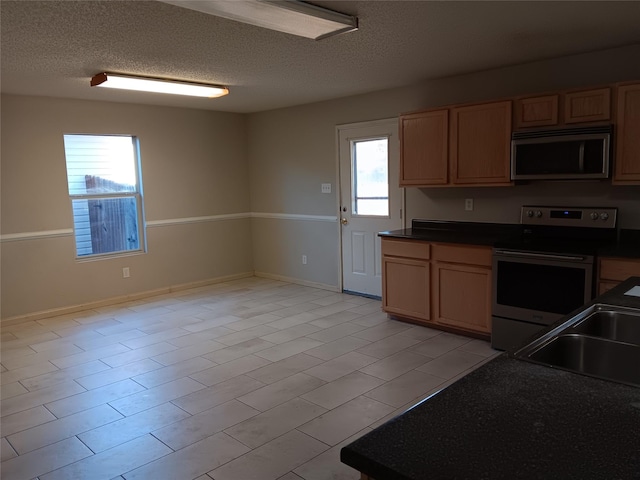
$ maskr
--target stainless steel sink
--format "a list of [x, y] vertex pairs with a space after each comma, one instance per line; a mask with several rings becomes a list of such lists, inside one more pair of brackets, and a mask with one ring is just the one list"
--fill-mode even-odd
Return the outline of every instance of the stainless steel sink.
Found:
[[580, 373], [604, 379], [640, 386], [640, 346], [594, 337], [577, 334], [561, 334], [530, 354], [529, 358], [537, 362]]
[[640, 310], [600, 304], [596, 304], [581, 312], [551, 330], [515, 353], [517, 358], [552, 367], [604, 379], [632, 385], [640, 387]]
[[605, 310], [601, 310], [593, 313], [572, 327], [572, 330], [586, 335], [635, 344], [640, 346], [640, 314], [623, 313], [619, 311]]

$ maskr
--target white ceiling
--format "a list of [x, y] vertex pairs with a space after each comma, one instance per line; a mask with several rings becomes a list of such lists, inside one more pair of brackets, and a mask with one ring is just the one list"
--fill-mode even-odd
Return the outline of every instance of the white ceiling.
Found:
[[[154, 104], [236, 112], [254, 112], [331, 99], [422, 82], [426, 80], [560, 56], [640, 43], [640, 1], [398, 1], [317, 1], [313, 3], [359, 17], [359, 31], [316, 41], [243, 24], [157, 1], [64, 1], [1, 0], [1, 91], [6, 93]], [[220, 99], [206, 99], [90, 88], [90, 76], [106, 71], [216, 83], [228, 86], [231, 94]]]

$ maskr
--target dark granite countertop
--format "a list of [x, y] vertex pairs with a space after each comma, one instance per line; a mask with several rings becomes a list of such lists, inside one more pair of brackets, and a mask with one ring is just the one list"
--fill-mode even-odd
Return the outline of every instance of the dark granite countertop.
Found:
[[640, 258], [640, 230], [621, 230], [620, 233], [619, 240], [614, 244], [601, 248], [597, 254], [602, 257]]
[[[343, 448], [341, 452], [341, 461], [377, 480], [476, 479], [640, 479], [640, 388], [602, 380], [543, 366], [517, 359], [505, 353], [404, 413]], [[622, 295], [634, 285], [640, 285], [640, 277], [634, 277], [593, 301], [618, 304], [640, 308], [640, 298]]]
[[518, 224], [504, 224], [472, 222], [437, 221], [423, 220], [413, 220], [411, 228], [390, 231], [380, 232], [379, 236], [447, 243], [458, 243], [476, 245], [491, 246], [502, 239], [521, 236], [522, 227]]
[[[413, 220], [411, 228], [379, 232], [378, 236], [385, 237], [418, 240], [439, 243], [456, 243], [472, 245], [493, 246], [497, 243], [511, 240], [521, 236], [523, 227], [519, 224], [504, 224], [472, 222], [438, 221], [424, 220]], [[632, 258], [640, 258], [640, 230], [621, 230], [618, 240], [600, 248], [598, 252], [598, 256]]]

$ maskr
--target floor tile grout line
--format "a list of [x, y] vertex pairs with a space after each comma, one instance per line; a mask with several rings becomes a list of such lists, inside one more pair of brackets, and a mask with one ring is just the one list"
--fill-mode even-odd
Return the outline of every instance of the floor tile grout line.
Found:
[[[214, 312], [216, 308], [216, 302], [222, 306], [229, 312], [229, 308], [233, 309], [242, 308], [242, 304], [247, 303], [247, 309], [258, 308], [253, 315], [246, 317], [239, 317], [239, 320], [245, 319], [249, 319], [278, 310], [271, 309], [259, 309], [260, 301], [268, 303], [274, 300], [278, 303], [277, 297], [285, 298], [285, 295], [293, 299], [297, 295], [307, 295], [314, 290], [305, 288], [303, 289], [297, 288], [293, 290], [285, 291], [278, 291], [282, 288], [287, 288], [287, 283], [280, 283], [268, 285], [268, 282], [260, 282], [260, 285], [254, 283], [252, 287], [246, 288], [246, 292], [241, 290], [245, 289], [245, 285], [249, 286], [249, 283], [240, 283], [234, 285], [233, 289], [210, 289], [202, 295], [201, 294], [200, 299], [192, 299], [186, 296], [182, 299], [179, 300], [185, 304], [187, 300], [191, 304], [189, 308], [199, 305], [204, 305], [208, 303]], [[343, 314], [344, 312], [349, 313], [356, 313], [355, 317], [345, 321], [333, 324], [326, 323], [319, 325], [315, 325], [319, 328], [316, 333], [321, 332], [334, 327], [338, 327], [343, 324], [366, 317], [371, 317], [371, 321], [367, 320], [362, 320], [361, 328], [357, 331], [364, 331], [375, 328], [380, 324], [389, 324], [390, 319], [381, 317], [379, 321], [374, 320], [374, 315], [378, 315], [375, 311], [376, 306], [370, 307], [365, 306], [369, 303], [376, 305], [374, 302], [354, 303], [351, 307], [347, 306], [344, 298], [338, 298], [333, 301], [319, 303], [317, 308], [309, 309], [300, 309], [296, 312], [295, 307], [287, 311], [287, 315], [278, 318], [283, 319], [306, 312], [312, 312], [315, 310], [322, 309], [322, 316], [318, 316], [317, 318], [309, 317], [304, 321], [288, 327], [278, 328], [272, 332], [275, 333], [303, 324], [308, 324], [313, 321], [327, 317]], [[489, 356], [486, 360], [482, 360], [475, 365], [460, 373], [451, 379], [443, 379], [443, 382], [434, 389], [432, 389], [437, 391], [442, 384], [451, 383], [491, 359]], [[383, 336], [374, 340], [366, 339], [361, 339], [370, 343], [383, 341], [391, 336], [400, 335], [404, 332], [390, 331], [392, 332], [384, 332], [383, 328]], [[392, 356], [406, 352], [410, 352], [412, 347], [406, 347], [392, 353], [391, 355], [387, 354], [379, 358], [375, 357], [374, 363], [382, 361]], [[304, 370], [289, 373], [284, 377], [274, 382], [269, 383], [257, 388], [257, 389], [266, 387], [272, 384], [290, 377], [298, 373], [302, 373], [313, 376], [307, 371], [315, 367], [310, 367]], [[359, 372], [365, 375], [370, 375], [360, 371], [367, 366], [364, 366], [347, 373], [348, 374], [343, 374], [329, 382], [319, 379], [323, 381], [323, 384], [316, 388], [322, 388], [322, 385], [327, 385], [340, 379], [347, 375], [357, 372]], [[177, 377], [168, 381], [170, 382], [183, 378], [187, 377], [201, 385], [205, 388], [210, 388], [222, 382], [217, 382], [212, 385], [207, 385], [192, 378], [189, 374], [182, 377]], [[293, 399], [289, 398], [283, 402], [280, 402], [263, 411], [258, 409], [258, 412], [249, 418], [252, 418], [287, 402]], [[321, 346], [351, 336], [351, 334], [347, 335], [343, 335], [327, 341], [319, 342]], [[173, 403], [174, 401], [184, 397], [184, 396], [163, 403], [170, 403], [175, 407], [189, 415], [184, 418], [191, 418], [193, 415]], [[396, 378], [399, 375], [397, 375], [390, 379], [376, 377], [375, 375], [371, 375], [371, 377], [382, 381], [381, 386], [385, 385]], [[332, 360], [350, 352], [348, 350], [347, 352], [327, 360], [320, 358], [316, 358], [319, 362], [318, 365], [323, 365]], [[127, 315], [136, 315], [136, 311], [132, 311], [130, 308], [118, 310], [121, 312], [120, 316]], [[314, 333], [309, 333], [299, 337], [295, 337], [287, 341], [301, 340], [299, 339], [316, 340], [309, 337]], [[289, 308], [298, 304], [300, 304], [300, 302], [293, 303], [292, 305], [290, 301], [281, 300], [283, 301], [282, 310]], [[466, 342], [446, 352], [442, 353], [436, 358], [456, 350], [461, 346], [473, 341], [471, 339]], [[166, 319], [167, 323], [174, 319], [178, 321], [181, 315], [178, 310], [171, 314], [175, 316], [171, 319]], [[126, 377], [131, 380], [137, 385], [144, 389], [149, 389], [132, 378], [137, 375]], [[397, 407], [381, 401], [375, 400], [394, 409], [393, 413], [403, 407]], [[324, 293], [323, 291], [323, 295], [317, 297], [318, 299], [329, 296], [336, 295], [341, 295], [339, 294], [330, 292]], [[250, 376], [251, 372], [264, 367], [258, 367], [253, 370], [236, 375], [230, 378], [234, 378], [240, 375], [245, 375]], [[426, 339], [420, 339], [416, 345], [418, 345], [427, 340], [441, 334], [436, 332], [436, 334]], [[292, 355], [288, 355], [277, 362], [273, 362], [269, 360], [268, 364], [263, 366], [271, 365], [287, 359]], [[324, 413], [327, 413], [335, 409], [348, 402], [349, 400], [346, 401], [329, 409]], [[83, 326], [88, 324], [87, 331], [96, 331], [95, 329], [90, 327], [92, 322], [81, 323]], [[171, 328], [168, 326], [165, 328], [163, 327], [152, 333], [148, 333], [148, 336]], [[200, 333], [209, 329], [198, 332], [192, 332], [181, 328], [187, 332], [182, 335], [191, 335]], [[366, 396], [366, 394], [378, 387], [374, 387], [364, 392], [359, 392], [359, 396]], [[104, 356], [96, 359], [111, 369], [116, 368], [106, 364], [103, 360]], [[252, 407], [236, 397], [233, 400], [248, 407]], [[434, 359], [433, 358], [420, 353], [426, 360], [425, 364]], [[128, 351], [134, 351], [137, 349], [118, 343], [114, 345], [121, 345], [129, 349]], [[40, 404], [45, 407], [46, 411], [52, 414], [53, 418], [58, 419], [46, 406], [46, 404]], [[232, 427], [234, 425], [228, 425], [223, 429], [216, 433], [222, 432], [226, 434], [225, 430]], [[167, 368], [174, 364], [166, 365], [162, 364], [157, 369]], [[174, 452], [177, 452], [186, 447], [194, 443], [191, 443], [177, 450], [170, 449]], [[416, 370], [417, 367], [407, 371], [403, 371], [400, 375]], [[295, 430], [307, 436], [310, 436], [302, 432], [297, 427], [289, 431]], [[110, 404], [117, 399], [115, 399], [110, 402], [104, 402], [111, 408], [115, 408]], [[293, 355], [306, 354], [307, 350], [304, 350]], [[161, 386], [168, 382], [162, 382], [161, 384], [153, 385], [153, 388]], [[82, 386], [83, 392], [88, 392], [92, 390]], [[313, 298], [310, 298], [301, 303], [310, 302], [314, 302]], [[244, 329], [233, 332], [229, 332], [229, 334], [241, 332], [248, 329]], [[357, 312], [348, 312], [352, 310], [361, 308], [361, 311]], [[369, 422], [368, 427], [378, 422], [379, 420], [374, 421], [376, 422]], [[143, 358], [153, 361], [153, 357], [149, 356]], [[57, 338], [66, 338], [68, 337], [63, 337], [54, 332]], [[127, 397], [136, 394], [134, 393], [122, 397], [118, 397], [118, 399]], [[206, 356], [202, 354], [190, 358], [196, 358]], [[201, 319], [198, 323], [206, 322], [208, 319]], [[55, 325], [47, 327], [51, 330], [55, 329]], [[293, 398], [301, 398], [306, 392]], [[230, 294], [234, 289], [241, 291]], [[310, 400], [308, 400], [311, 404], [318, 405], [318, 404]], [[289, 432], [286, 432], [275, 438], [279, 438]], [[55, 365], [53, 365], [59, 370], [65, 370]], [[416, 397], [415, 402], [419, 401], [421, 397]], [[182, 326], [192, 324], [190, 323], [182, 323]], [[334, 305], [339, 303], [343, 303], [339, 307]], [[153, 342], [148, 345], [155, 345], [158, 342]], [[251, 352], [246, 355], [251, 355], [258, 352]], [[253, 295], [258, 292], [263, 292], [259, 295]], [[229, 313], [225, 313], [220, 316], [230, 315]], [[76, 345], [82, 350], [85, 351], [80, 345]], [[174, 345], [178, 348], [185, 348], [178, 345]], [[219, 298], [219, 301], [213, 301], [215, 298]], [[139, 305], [145, 305], [142, 302], [138, 302]], [[113, 382], [103, 385], [106, 386], [112, 384]], [[305, 461], [305, 463], [312, 460], [311, 458]], [[237, 422], [239, 423], [248, 419], [248, 418]], [[156, 439], [152, 432], [148, 432]], [[114, 320], [119, 321], [115, 315]], [[152, 309], [156, 307], [151, 306], [148, 308]], [[473, 351], [466, 353], [475, 354]], [[164, 442], [160, 441], [163, 445], [167, 445]], [[162, 341], [170, 341], [170, 339], [165, 340], [159, 340]], [[329, 444], [328, 449], [333, 448]], [[248, 451], [252, 451], [251, 447], [247, 446], [250, 450]], [[356, 352], [356, 350], [349, 350], [352, 352]], [[174, 296], [173, 300], [177, 302], [177, 301]], [[101, 332], [96, 332], [100, 334], [104, 336]], [[317, 458], [318, 454], [312, 458]], [[103, 319], [108, 318], [105, 315]], [[282, 345], [280, 344], [276, 344], [275, 346]], [[260, 337], [252, 337], [256, 339]], [[226, 349], [230, 347], [222, 347]], [[197, 412], [199, 414], [205, 412]], [[166, 301], [169, 301], [168, 296]], [[225, 362], [219, 365], [224, 365]], [[70, 328], [77, 328], [74, 326]], [[485, 356], [481, 354], [478, 356]], [[144, 347], [137, 347], [139, 348], [145, 348]], [[102, 315], [104, 314], [100, 313], [98, 314]], [[210, 328], [216, 328], [215, 326]], [[146, 390], [141, 390], [142, 392]], [[311, 436], [311, 438], [316, 438]]]

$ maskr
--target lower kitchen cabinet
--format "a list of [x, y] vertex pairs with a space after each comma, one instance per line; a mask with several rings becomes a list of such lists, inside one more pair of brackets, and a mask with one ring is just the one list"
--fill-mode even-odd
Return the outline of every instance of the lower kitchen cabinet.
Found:
[[432, 278], [432, 299], [433, 321], [439, 324], [480, 333], [491, 333], [491, 310], [492, 288], [491, 265], [491, 248], [487, 247], [438, 245], [433, 247]]
[[433, 266], [432, 299], [434, 316], [434, 321], [440, 324], [485, 333], [491, 333], [491, 270], [487, 268], [464, 265], [435, 262]]
[[640, 259], [624, 258], [616, 258], [611, 257], [607, 258], [601, 258], [599, 262], [598, 289], [598, 294], [601, 294], [611, 289], [631, 276], [640, 276]]
[[407, 240], [399, 240], [382, 238], [382, 245], [382, 302], [383, 310], [391, 314], [407, 317], [411, 319], [424, 321], [430, 319], [430, 301], [429, 294], [430, 278], [429, 243]]
[[385, 281], [383, 292], [383, 308], [386, 312], [421, 320], [429, 320], [430, 316], [429, 293], [430, 277], [429, 273], [430, 267], [429, 262], [402, 258], [383, 258], [383, 274]]
[[430, 244], [426, 242], [391, 238], [382, 238], [382, 248], [383, 310], [390, 314], [432, 326], [485, 335], [491, 333], [491, 294], [492, 284], [491, 269], [492, 251], [490, 247], [446, 244]]

